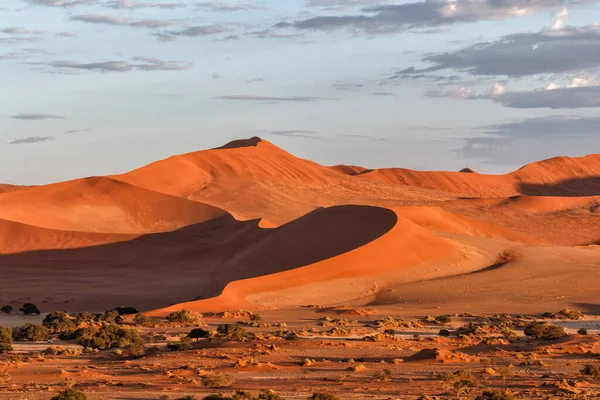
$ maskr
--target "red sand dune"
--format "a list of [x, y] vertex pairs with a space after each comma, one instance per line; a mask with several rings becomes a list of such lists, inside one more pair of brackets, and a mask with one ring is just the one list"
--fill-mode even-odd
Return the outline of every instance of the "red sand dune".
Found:
[[0, 198], [0, 219], [51, 229], [72, 231], [134, 234], [167, 231], [226, 215], [225, 211], [208, 205], [150, 191], [105, 177], [94, 177], [43, 186], [29, 188], [3, 194]]
[[[280, 307], [307, 304], [365, 304], [371, 301], [404, 302], [403, 289], [408, 282], [421, 281], [426, 283], [411, 286], [411, 301], [418, 301], [419, 290], [453, 282], [495, 264], [499, 254], [516, 249], [524, 256], [511, 264], [530, 268], [529, 276], [545, 274], [540, 259], [553, 267], [553, 274], [576, 272], [581, 281], [569, 301], [583, 301], [597, 294], [590, 265], [595, 266], [595, 244], [600, 242], [600, 154], [577, 158], [557, 158], [530, 164], [508, 175], [387, 169], [371, 170], [354, 166], [325, 167], [299, 158], [258, 137], [231, 142], [219, 148], [175, 156], [118, 176], [88, 178], [37, 187], [0, 186], [0, 267], [5, 277], [0, 283], [0, 303], [26, 296], [73, 310], [106, 308], [125, 303], [144, 309], [158, 308], [157, 314], [184, 307], [205, 311], [222, 311], [228, 308]], [[507, 283], [516, 281], [514, 268], [504, 268], [493, 272], [498, 297], [512, 298]], [[556, 278], [535, 283], [541, 298], [556, 290]], [[480, 286], [489, 272], [465, 279]], [[521, 308], [533, 307], [534, 301], [522, 300]], [[422, 299], [442, 299], [423, 292]], [[165, 305], [198, 299], [164, 309]], [[456, 294], [446, 291], [449, 300]]]

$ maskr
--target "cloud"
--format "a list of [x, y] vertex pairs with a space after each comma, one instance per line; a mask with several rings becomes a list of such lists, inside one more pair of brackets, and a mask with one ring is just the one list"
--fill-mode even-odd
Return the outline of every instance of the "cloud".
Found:
[[584, 155], [600, 151], [600, 140], [598, 136], [598, 128], [600, 124], [600, 116], [582, 117], [564, 115], [533, 118], [481, 127], [479, 131], [484, 135], [477, 137], [464, 139], [464, 145], [456, 151], [460, 157], [479, 160], [493, 164], [514, 166], [552, 157], [564, 155]]
[[43, 64], [55, 69], [62, 70], [84, 70], [106, 72], [126, 72], [134, 70], [149, 71], [180, 71], [189, 69], [191, 65], [187, 63], [172, 61], [167, 61], [152, 57], [135, 57], [128, 61], [106, 61], [91, 63], [80, 63], [68, 60], [59, 60]]
[[147, 3], [139, 2], [131, 0], [115, 0], [108, 3], [108, 7], [115, 9], [134, 9], [151, 8], [168, 9], [185, 8], [187, 4], [183, 3]]
[[76, 33], [70, 32], [59, 32], [54, 35], [60, 37], [72, 38], [77, 36]]
[[452, 52], [432, 54], [426, 56], [421, 60], [432, 65], [421, 69], [412, 67], [399, 72], [409, 74], [420, 74], [447, 69], [469, 72], [474, 75], [493, 76], [523, 77], [532, 75], [562, 73], [600, 67], [600, 25], [589, 25], [581, 27], [571, 27], [558, 30], [546, 29], [536, 33], [527, 32], [509, 35], [492, 42], [483, 42]]
[[50, 114], [32, 113], [30, 114], [20, 114], [11, 116], [11, 118], [21, 120], [27, 120], [31, 121], [35, 120], [56, 119], [65, 119], [65, 117], [57, 115]]
[[391, 96], [395, 97], [396, 95], [395, 93], [387, 92], [375, 92], [370, 94], [373, 96]]
[[98, 3], [98, 0], [24, 0], [28, 3], [34, 5], [50, 7], [61, 7], [68, 8], [83, 5], [93, 5]]
[[[595, 0], [529, 0], [525, 3], [521, 0], [427, 0], [401, 4], [379, 5], [363, 8], [359, 14], [317, 16], [308, 19], [291, 22], [281, 22], [275, 26], [280, 27], [286, 27], [300, 29], [330, 30], [347, 29], [352, 31], [370, 34], [399, 32], [417, 28], [434, 27], [459, 23], [470, 23], [485, 20], [498, 20], [535, 14], [551, 9], [567, 5], [572, 6], [585, 5], [597, 2]], [[320, 0], [316, 0], [309, 3], [318, 4], [342, 5], [349, 2]], [[360, 5], [360, 0], [355, 2]]]
[[267, 81], [263, 78], [252, 78], [254, 79], [246, 80], [246, 83], [254, 83]]
[[113, 25], [118, 26], [127, 26], [135, 28], [143, 28], [156, 29], [174, 25], [174, 22], [165, 20], [147, 19], [136, 20], [125, 16], [117, 16], [94, 14], [87, 14], [85, 15], [80, 15], [71, 17], [71, 20], [89, 23]]
[[302, 138], [317, 139], [323, 139], [319, 136], [314, 136], [318, 133], [316, 131], [308, 130], [267, 130], [265, 131], [256, 131], [254, 132], [259, 133], [267, 134], [275, 136], [292, 137]]
[[208, 1], [197, 3], [198, 7], [214, 12], [233, 12], [255, 10], [261, 10], [266, 8], [259, 5], [252, 3], [248, 2], [235, 4], [231, 4], [221, 1], [212, 0], [214, 1]]
[[305, 36], [302, 34], [295, 34], [275, 31], [268, 29], [264, 30], [252, 32], [249, 34], [262, 39], [270, 38], [281, 39], [291, 39]]
[[333, 88], [337, 90], [345, 90], [343, 91], [350, 90], [355, 90], [364, 87], [364, 85], [363, 84], [353, 83], [336, 83], [332, 85]]
[[507, 91], [505, 87], [499, 83], [495, 83], [489, 92], [477, 95], [470, 87], [458, 87], [449, 91], [433, 90], [426, 91], [425, 95], [429, 97], [445, 97], [458, 98], [469, 100], [487, 99], [499, 103], [508, 108], [529, 109], [539, 108], [560, 109], [592, 108], [600, 107], [600, 85], [596, 82], [591, 82], [584, 78], [579, 77], [572, 79], [564, 88], [554, 83], [550, 84], [544, 89], [521, 91]]
[[12, 145], [29, 144], [47, 141], [54, 140], [54, 137], [50, 136], [33, 136], [31, 137], [17, 138], [7, 143]]
[[36, 32], [33, 32], [26, 28], [22, 27], [10, 27], [0, 30], [0, 33], [9, 34], [19, 34], [17, 35], [26, 34], [33, 34]]
[[349, 9], [371, 5], [384, 3], [386, 1], [376, 0], [306, 0], [306, 7], [322, 8], [328, 10], [342, 10]]
[[224, 26], [218, 25], [204, 25], [200, 26], [192, 26], [176, 31], [159, 32], [156, 35], [159, 41], [170, 41], [182, 36], [192, 38], [205, 36], [209, 36], [231, 31], [231, 29]]
[[496, 96], [493, 100], [502, 104], [506, 107], [513, 108], [536, 108], [567, 109], [600, 107], [600, 86], [576, 87], [557, 88], [546, 90], [520, 91], [512, 92], [505, 92]]
[[313, 97], [307, 96], [280, 97], [270, 96], [245, 95], [228, 95], [224, 96], [213, 97], [215, 99], [225, 100], [240, 101], [247, 101], [270, 102], [312, 102], [322, 100], [338, 100], [331, 98]]

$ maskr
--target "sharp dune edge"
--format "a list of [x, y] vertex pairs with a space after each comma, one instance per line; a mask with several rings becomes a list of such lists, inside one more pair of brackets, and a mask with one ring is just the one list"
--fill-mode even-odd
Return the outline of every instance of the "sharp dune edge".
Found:
[[[120, 175], [94, 177], [36, 187], [0, 185], [0, 262], [5, 278], [0, 281], [1, 302], [18, 302], [26, 298], [69, 310], [100, 310], [126, 303], [160, 316], [181, 307], [201, 311], [297, 307], [310, 304], [335, 305], [395, 304], [404, 307], [441, 307], [455, 312], [491, 309], [494, 302], [516, 312], [545, 311], [553, 301], [560, 305], [593, 303], [597, 293], [594, 278], [600, 265], [600, 185], [600, 154], [577, 158], [560, 157], [530, 164], [507, 175], [454, 172], [413, 171], [405, 169], [370, 169], [354, 166], [327, 167], [299, 158], [258, 137], [232, 142], [219, 148], [175, 156]], [[564, 288], [564, 282], [571, 282], [576, 289]], [[489, 268], [503, 259], [501, 268]], [[559, 288], [566, 298], [555, 297]], [[487, 295], [489, 302], [477, 301]]]

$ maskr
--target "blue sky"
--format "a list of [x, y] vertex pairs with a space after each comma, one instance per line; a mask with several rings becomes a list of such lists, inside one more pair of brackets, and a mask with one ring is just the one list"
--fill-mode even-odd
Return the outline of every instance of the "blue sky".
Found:
[[157, 0], [0, 0], [0, 172], [0, 183], [39, 184], [85, 176], [123, 172], [171, 155], [218, 146], [236, 138], [260, 136], [295, 154], [328, 165], [343, 163], [377, 167], [457, 170], [467, 166], [482, 172], [507, 172], [529, 162], [558, 155], [580, 156], [600, 150], [600, 0], [460, 0], [395, 1], [357, 0], [213, 1]]

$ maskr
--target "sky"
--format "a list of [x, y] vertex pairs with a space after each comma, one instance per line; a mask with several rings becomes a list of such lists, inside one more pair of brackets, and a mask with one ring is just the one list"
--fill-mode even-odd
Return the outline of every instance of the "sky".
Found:
[[169, 156], [220, 146], [234, 139], [259, 136], [296, 155], [325, 165], [350, 164], [372, 168], [399, 167], [426, 170], [460, 170], [466, 166], [483, 173], [507, 173], [529, 162], [556, 156], [579, 156], [600, 152], [600, 0], [427, 0], [423, 1], [339, 0], [0, 0], [0, 183], [42, 184], [88, 176], [121, 173]]

